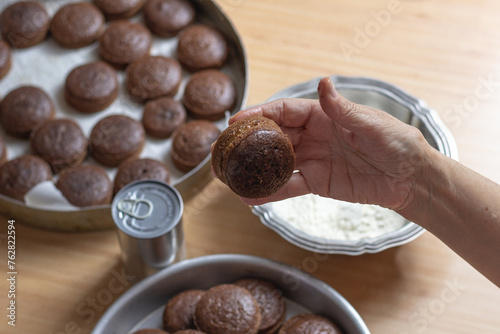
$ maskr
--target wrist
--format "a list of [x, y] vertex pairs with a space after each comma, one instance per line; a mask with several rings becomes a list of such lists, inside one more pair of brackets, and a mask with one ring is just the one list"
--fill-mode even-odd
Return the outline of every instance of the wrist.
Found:
[[423, 157], [416, 167], [411, 179], [412, 185], [404, 204], [396, 211], [405, 218], [427, 228], [426, 223], [431, 220], [427, 218], [428, 215], [439, 200], [438, 194], [441, 190], [450, 188], [449, 180], [447, 172], [451, 166], [449, 166], [449, 158], [444, 155], [427, 144]]

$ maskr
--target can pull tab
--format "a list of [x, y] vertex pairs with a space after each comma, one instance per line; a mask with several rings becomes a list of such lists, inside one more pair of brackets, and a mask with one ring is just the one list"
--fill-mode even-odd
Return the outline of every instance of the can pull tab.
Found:
[[[145, 219], [150, 216], [153, 210], [153, 204], [150, 200], [144, 199], [121, 199], [117, 204], [117, 208], [124, 213], [134, 218], [139, 219]], [[141, 203], [147, 205], [147, 212], [143, 214], [140, 214], [138, 208]]]

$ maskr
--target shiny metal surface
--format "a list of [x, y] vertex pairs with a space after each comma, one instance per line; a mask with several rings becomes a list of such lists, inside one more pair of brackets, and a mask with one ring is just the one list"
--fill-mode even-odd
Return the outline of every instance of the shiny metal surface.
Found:
[[182, 220], [183, 210], [183, 202], [179, 193], [172, 187], [165, 183], [151, 180], [141, 180], [127, 185], [116, 194], [112, 204], [112, 215], [117, 228], [118, 238], [120, 245], [122, 258], [127, 274], [137, 281], [151, 274], [185, 258], [184, 237]]
[[[360, 77], [354, 77], [332, 76], [331, 79], [339, 92], [347, 98], [355, 102], [384, 110], [402, 121], [417, 127], [432, 146], [444, 154], [454, 159], [458, 159], [458, 151], [454, 138], [441, 120], [436, 112], [428, 107], [425, 102], [412, 96], [395, 86], [375, 79]], [[336, 254], [357, 255], [365, 253], [375, 253], [410, 242], [426, 231], [420, 226], [408, 221], [400, 229], [372, 238], [357, 240], [334, 240], [311, 236], [292, 226], [274, 214], [270, 204], [252, 207], [252, 212], [258, 216], [263, 224], [275, 231], [285, 239], [299, 247], [315, 252]], [[321, 78], [317, 78], [307, 82], [286, 88], [271, 97], [269, 101], [281, 98], [305, 98], [318, 99], [317, 87]]]
[[131, 333], [137, 329], [149, 327], [161, 328], [162, 312], [167, 301], [176, 294], [187, 289], [207, 289], [217, 284], [230, 283], [240, 278], [249, 277], [255, 277], [270, 280], [280, 289], [291, 303], [292, 307], [300, 312], [306, 311], [323, 315], [338, 324], [343, 330], [345, 334], [366, 334], [370, 333], [363, 320], [349, 302], [330, 286], [308, 274], [294, 267], [285, 264], [254, 256], [231, 254], [221, 254], [201, 257], [182, 261], [147, 278], [137, 284], [120, 297], [106, 312], [101, 318], [93, 330], [91, 334], [118, 334]]
[[[86, 231], [110, 229], [115, 227], [110, 213], [111, 205], [106, 205], [82, 208], [64, 211], [45, 210], [41, 208], [30, 207], [21, 202], [0, 194], [0, 214], [32, 226], [54, 230], [69, 231]], [[229, 52], [228, 63], [221, 69], [234, 80], [237, 94], [235, 107], [229, 112], [233, 113], [243, 108], [246, 104], [248, 92], [248, 66], [246, 53], [242, 41], [233, 25], [225, 15], [217, 4], [209, 0], [193, 0], [197, 13], [197, 22], [210, 24], [218, 29], [227, 39], [229, 46]], [[172, 184], [181, 194], [184, 199], [188, 199], [201, 191], [211, 178], [210, 171], [210, 156], [207, 156], [197, 167], [175, 180]], [[49, 9], [53, 10], [68, 1], [54, 0], [46, 0], [45, 3]]]

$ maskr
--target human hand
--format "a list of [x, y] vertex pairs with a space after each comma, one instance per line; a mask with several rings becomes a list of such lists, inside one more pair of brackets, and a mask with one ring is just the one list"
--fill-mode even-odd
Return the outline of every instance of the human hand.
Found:
[[319, 100], [297, 99], [281, 99], [241, 111], [229, 119], [230, 124], [239, 119], [253, 115], [261, 115], [275, 121], [290, 138], [296, 154], [296, 171], [288, 183], [276, 193], [269, 197], [257, 199], [241, 198], [244, 203], [250, 205], [258, 205], [268, 202], [311, 193], [346, 201], [364, 203], [376, 204], [396, 210], [403, 209], [411, 199], [416, 180], [423, 175], [427, 157], [427, 150], [431, 149], [421, 133], [416, 128], [402, 122], [385, 112], [369, 107], [356, 104], [346, 99], [337, 92], [329, 78], [324, 78], [318, 85]]

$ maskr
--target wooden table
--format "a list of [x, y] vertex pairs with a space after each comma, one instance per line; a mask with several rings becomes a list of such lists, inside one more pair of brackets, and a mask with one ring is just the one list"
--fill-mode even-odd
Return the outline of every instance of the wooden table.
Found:
[[[373, 77], [390, 82], [423, 99], [440, 114], [457, 141], [461, 162], [495, 181], [500, 182], [499, 108], [500, 104], [500, 2], [495, 0], [457, 1], [353, 0], [218, 0], [221, 6], [232, 20], [246, 45], [250, 66], [250, 82], [249, 105], [260, 103], [282, 88], [316, 77], [334, 74]], [[221, 253], [253, 254], [295, 265], [323, 280], [340, 292], [357, 310], [373, 333], [498, 333], [500, 329], [498, 310], [500, 290], [429, 233], [408, 244], [376, 254], [357, 256], [332, 255], [321, 257], [291, 245], [267, 228], [227, 188], [214, 180], [187, 203], [184, 224], [189, 257]], [[118, 279], [122, 266], [115, 232], [61, 233], [32, 228], [16, 222], [17, 247], [16, 328], [7, 325], [6, 309], [7, 281], [3, 278], [0, 284], [1, 308], [0, 333], [89, 333], [104, 311], [130, 285]], [[2, 217], [1, 240], [2, 269], [5, 273], [7, 217]]]

